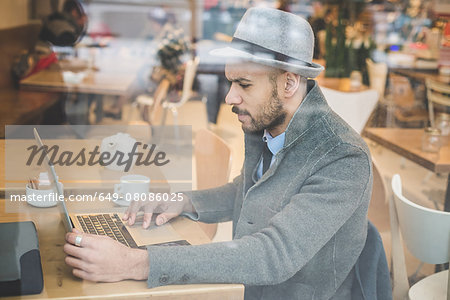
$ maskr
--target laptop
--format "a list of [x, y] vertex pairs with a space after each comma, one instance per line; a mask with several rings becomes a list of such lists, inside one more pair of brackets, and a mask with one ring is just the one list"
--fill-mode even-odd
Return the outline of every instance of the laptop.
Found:
[[[129, 247], [145, 249], [145, 245], [164, 245], [165, 243], [183, 245], [190, 245], [187, 241], [179, 239], [181, 238], [169, 223], [161, 226], [156, 226], [153, 222], [147, 230], [142, 228], [140, 224], [136, 224], [132, 226], [125, 225], [117, 213], [76, 214], [69, 214], [65, 201], [58, 201], [58, 205], [63, 223], [67, 232], [71, 232], [74, 228], [86, 233], [108, 236], [117, 241]], [[63, 191], [58, 183], [58, 178], [55, 169], [48, 156], [47, 152], [45, 152], [45, 163], [52, 189], [57, 193], [57, 199], [59, 199], [59, 195], [63, 195]], [[34, 128], [33, 132], [36, 141], [39, 147], [45, 147], [36, 128]]]

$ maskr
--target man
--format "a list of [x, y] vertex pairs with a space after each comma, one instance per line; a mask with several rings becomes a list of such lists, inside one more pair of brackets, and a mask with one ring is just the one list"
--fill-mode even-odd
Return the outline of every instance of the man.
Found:
[[[107, 238], [77, 233], [69, 233], [64, 249], [68, 255], [66, 262], [74, 268], [73, 273], [81, 278], [97, 281], [115, 281], [129, 278], [142, 280], [147, 279], [149, 287], [172, 284], [207, 283], [245, 283], [245, 299], [349, 299], [354, 276], [353, 268], [364, 246], [367, 233], [367, 211], [372, 186], [371, 163], [369, 152], [361, 137], [330, 109], [316, 83], [305, 78], [315, 78], [324, 68], [312, 62], [314, 38], [309, 24], [302, 18], [274, 9], [254, 8], [247, 11], [237, 29], [230, 47], [216, 50], [211, 54], [235, 58], [226, 64], [225, 75], [232, 83], [226, 101], [237, 115], [245, 134], [245, 160], [241, 175], [228, 184], [216, 189], [186, 193], [185, 200], [158, 215], [156, 222], [159, 226], [181, 213], [202, 222], [217, 222], [233, 220], [233, 241], [196, 246], [162, 247], [149, 247], [147, 251], [129, 249]], [[124, 216], [130, 225], [134, 223], [138, 209], [144, 209], [144, 228], [148, 226], [156, 204], [133, 204]], [[77, 235], [82, 237], [81, 248], [73, 245]]]

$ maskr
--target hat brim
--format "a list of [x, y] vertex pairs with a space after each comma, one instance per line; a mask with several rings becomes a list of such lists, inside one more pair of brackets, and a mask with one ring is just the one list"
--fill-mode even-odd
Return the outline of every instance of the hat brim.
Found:
[[310, 65], [312, 66], [306, 66], [287, 62], [279, 61], [269, 57], [264, 57], [255, 55], [235, 48], [229, 47], [215, 49], [210, 51], [209, 54], [213, 56], [227, 58], [231, 60], [231, 64], [234, 60], [239, 61], [243, 60], [257, 63], [281, 69], [309, 78], [314, 78], [318, 76], [324, 69], [324, 67], [318, 64], [313, 62]]

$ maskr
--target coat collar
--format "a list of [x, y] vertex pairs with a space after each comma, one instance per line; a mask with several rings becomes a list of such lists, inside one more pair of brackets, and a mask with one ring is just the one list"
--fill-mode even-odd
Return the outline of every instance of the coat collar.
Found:
[[[308, 93], [297, 109], [289, 123], [286, 130], [286, 136], [283, 148], [287, 147], [300, 137], [316, 122], [325, 114], [329, 113], [330, 109], [325, 98], [322, 93], [316, 81], [308, 79], [307, 86]], [[262, 144], [261, 138], [265, 132], [261, 131], [249, 134], [245, 134], [246, 144]]]
[[284, 147], [287, 147], [299, 138], [315, 123], [325, 114], [329, 113], [330, 109], [316, 81], [308, 79], [307, 86], [308, 93], [297, 109], [286, 129], [286, 137]]
[[[331, 110], [328, 105], [320, 89], [314, 80], [308, 80], [308, 84], [307, 88], [308, 92], [306, 96], [298, 108], [287, 127], [285, 140], [283, 148], [280, 152], [289, 147], [296, 141], [303, 136], [305, 132]], [[246, 176], [245, 177], [245, 183], [244, 194], [256, 182], [254, 174], [261, 156], [264, 142], [262, 141], [263, 131], [245, 134], [245, 159], [244, 168]], [[271, 171], [269, 170], [262, 178], [262, 179], [270, 177]]]

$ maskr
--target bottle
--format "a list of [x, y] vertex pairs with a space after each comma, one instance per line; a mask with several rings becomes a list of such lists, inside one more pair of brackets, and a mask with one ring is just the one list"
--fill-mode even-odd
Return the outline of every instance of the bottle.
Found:
[[360, 71], [352, 71], [350, 75], [350, 84], [351, 88], [360, 88], [362, 84], [362, 75]]
[[422, 139], [422, 151], [435, 153], [439, 152], [441, 145], [441, 132], [439, 129], [431, 127], [426, 127], [423, 134]]
[[441, 135], [444, 136], [448, 136], [450, 133], [450, 115], [446, 113], [439, 113], [437, 116], [435, 124], [436, 124], [436, 128], [440, 129], [441, 131]]

